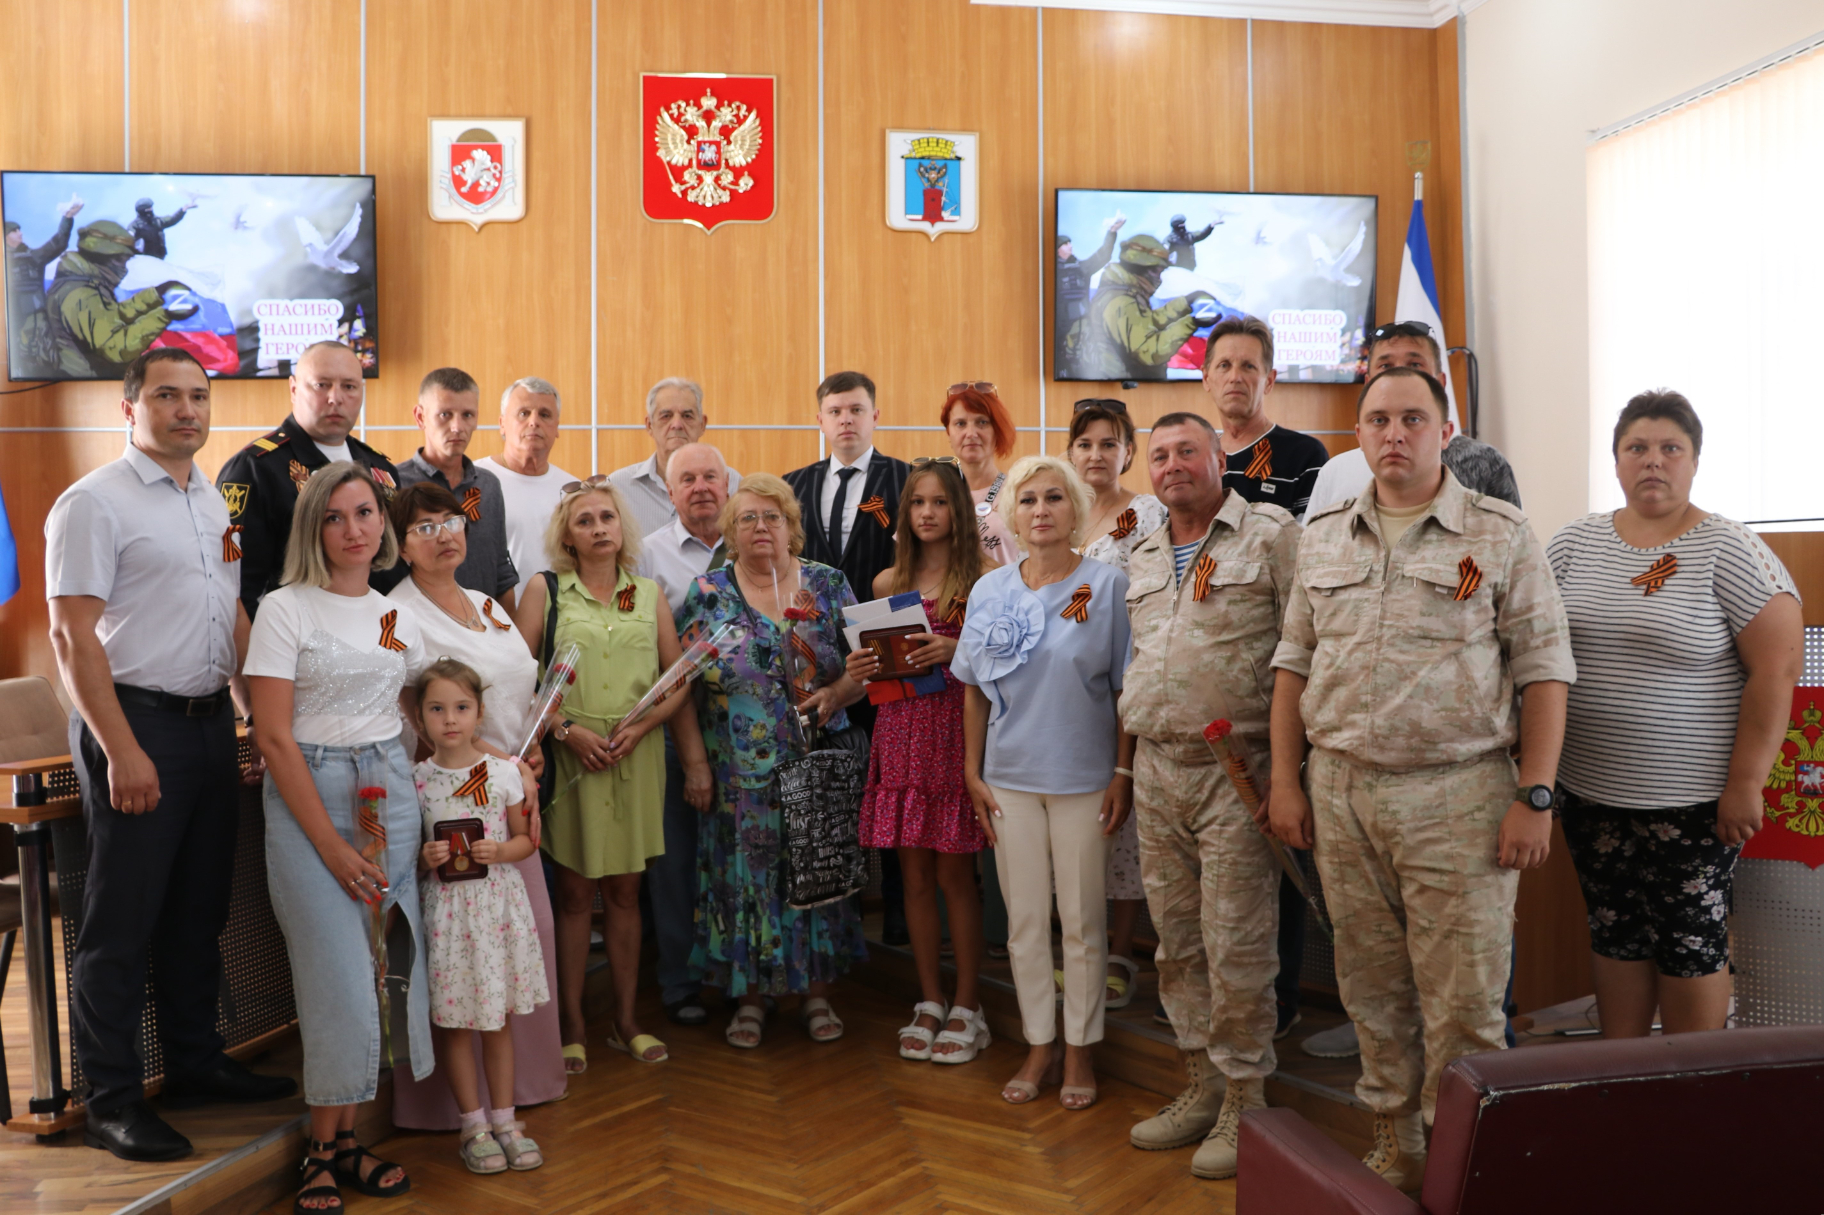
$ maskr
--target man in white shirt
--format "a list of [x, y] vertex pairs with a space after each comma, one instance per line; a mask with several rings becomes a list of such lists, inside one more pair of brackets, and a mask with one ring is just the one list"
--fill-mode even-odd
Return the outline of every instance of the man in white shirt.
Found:
[[502, 393], [500, 419], [503, 448], [501, 455], [476, 461], [474, 467], [492, 473], [500, 485], [504, 506], [507, 551], [519, 581], [515, 589], [515, 600], [526, 582], [550, 566], [544, 547], [544, 532], [562, 496], [562, 486], [579, 478], [550, 463], [550, 454], [560, 431], [561, 397], [552, 383], [537, 377], [524, 377], [511, 383]]
[[[668, 481], [668, 461], [679, 448], [700, 441], [708, 425], [701, 386], [683, 377], [668, 377], [655, 383], [646, 395], [646, 426], [654, 445], [654, 455], [613, 472], [609, 477], [625, 498], [643, 537], [651, 535], [676, 516]], [[731, 495], [738, 487], [741, 475], [731, 469], [727, 471], [728, 491]]]
[[[1368, 379], [1391, 366], [1416, 367], [1445, 383], [1449, 369], [1429, 325], [1415, 320], [1379, 326], [1368, 338]], [[1445, 465], [1467, 489], [1499, 498], [1519, 508], [1522, 504], [1512, 467], [1498, 449], [1458, 431], [1446, 441], [1442, 458]], [[1320, 469], [1309, 499], [1309, 513], [1334, 503], [1354, 499], [1374, 479], [1360, 447], [1339, 453]]]
[[725, 552], [718, 520], [728, 496], [726, 463], [717, 447], [692, 442], [671, 453], [667, 476], [676, 515], [643, 541], [640, 573], [657, 581], [674, 614], [680, 609], [692, 582], [703, 573], [722, 564]]
[[195, 357], [178, 348], [142, 353], [124, 375], [122, 406], [132, 434], [124, 456], [88, 474], [61, 494], [46, 519], [46, 583], [52, 641], [62, 678], [75, 706], [69, 730], [88, 834], [89, 862], [74, 958], [70, 1006], [74, 1052], [91, 1084], [83, 1141], [129, 1160], [171, 1160], [190, 1154], [191, 1144], [146, 1105], [138, 1046], [146, 997], [148, 957], [153, 961], [167, 1105], [278, 1100], [297, 1091], [292, 1079], [256, 1075], [226, 1056], [215, 1026], [222, 968], [218, 939], [228, 919], [241, 789], [230, 685], [246, 652], [250, 625], [241, 597], [242, 528], [192, 458], [209, 437], [211, 383]]
[[[694, 917], [697, 898], [697, 851], [700, 814], [685, 797], [686, 773], [668, 726], [665, 741], [667, 779], [663, 823], [665, 853], [649, 862], [647, 871], [657, 949], [657, 975], [667, 1016], [681, 1025], [702, 1025], [707, 1019], [698, 981], [691, 975], [689, 961], [695, 938]], [[676, 517], [647, 538], [642, 547], [640, 574], [656, 580], [674, 615], [682, 605], [694, 579], [725, 562], [719, 519], [728, 497], [726, 465], [718, 449], [705, 443], [690, 443], [673, 450], [666, 466]], [[694, 776], [709, 781], [707, 763]]]

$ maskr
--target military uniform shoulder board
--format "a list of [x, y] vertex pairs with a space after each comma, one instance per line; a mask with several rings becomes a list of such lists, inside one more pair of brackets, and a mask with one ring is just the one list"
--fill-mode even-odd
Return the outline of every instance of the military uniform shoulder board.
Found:
[[1314, 520], [1353, 507], [1355, 498], [1348, 498], [1329, 503], [1321, 507], [1309, 510], [1304, 518], [1307, 525]]
[[252, 441], [249, 446], [254, 449], [260, 454], [266, 454], [276, 450], [290, 439], [282, 427]]

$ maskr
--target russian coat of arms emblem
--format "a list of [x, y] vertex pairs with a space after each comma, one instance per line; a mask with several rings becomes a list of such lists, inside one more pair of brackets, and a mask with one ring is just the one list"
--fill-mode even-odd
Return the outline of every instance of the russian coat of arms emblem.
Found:
[[722, 223], [764, 222], [774, 214], [774, 78], [768, 77], [645, 74], [642, 78], [643, 110], [642, 195], [645, 214], [653, 220], [689, 223], [708, 231]]

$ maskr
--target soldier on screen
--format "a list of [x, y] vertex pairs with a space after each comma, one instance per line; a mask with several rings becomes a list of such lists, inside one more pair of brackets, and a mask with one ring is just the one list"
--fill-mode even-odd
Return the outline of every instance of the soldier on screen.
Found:
[[1070, 329], [1085, 316], [1092, 277], [1110, 262], [1114, 252], [1116, 236], [1126, 219], [1118, 215], [1109, 225], [1099, 248], [1087, 258], [1078, 260], [1070, 236], [1060, 233], [1057, 238], [1056, 251], [1057, 255], [1054, 304], [1055, 342], [1054, 359], [1062, 361]]
[[1168, 248], [1152, 235], [1141, 234], [1119, 244], [1120, 260], [1105, 269], [1081, 325], [1072, 336], [1071, 363], [1079, 378], [1099, 380], [1161, 379], [1164, 366], [1200, 324], [1191, 311], [1200, 299], [1215, 301], [1207, 291], [1195, 291], [1154, 308], [1152, 298], [1159, 288], [1168, 256]]
[[9, 317], [19, 339], [13, 350], [22, 361], [15, 370], [23, 376], [39, 373], [52, 357], [43, 315], [46, 299], [44, 280], [45, 268], [68, 249], [74, 217], [83, 207], [81, 201], [73, 201], [63, 212], [58, 226], [51, 239], [35, 249], [27, 244], [19, 223], [8, 221], [5, 225], [5, 253], [8, 288], [7, 308]]
[[197, 205], [193, 202], [185, 205], [169, 216], [161, 217], [155, 215], [153, 199], [141, 198], [136, 203], [136, 216], [130, 228], [139, 252], [146, 256], [163, 259], [167, 252], [164, 230], [176, 224], [183, 219], [185, 213]]
[[1201, 231], [1194, 233], [1188, 231], [1186, 218], [1182, 213], [1171, 216], [1170, 227], [1165, 243], [1170, 252], [1170, 263], [1174, 266], [1188, 271], [1196, 269], [1197, 259], [1195, 246], [1213, 233], [1215, 223], [1208, 224]]
[[164, 292], [186, 288], [175, 280], [142, 290], [122, 300], [115, 291], [125, 274], [127, 262], [137, 251], [127, 230], [113, 221], [101, 220], [78, 230], [78, 250], [62, 256], [46, 300], [45, 322], [55, 374], [74, 379], [115, 379], [164, 332], [170, 322], [196, 313], [196, 304], [166, 305]]

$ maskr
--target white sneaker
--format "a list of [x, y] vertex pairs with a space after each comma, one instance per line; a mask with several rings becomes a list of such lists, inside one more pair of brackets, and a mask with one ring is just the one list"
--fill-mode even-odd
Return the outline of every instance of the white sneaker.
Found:
[[1312, 1035], [1302, 1041], [1301, 1048], [1306, 1054], [1321, 1058], [1345, 1058], [1359, 1055], [1360, 1049], [1356, 1028], [1352, 1021], [1347, 1021], [1341, 1025]]

